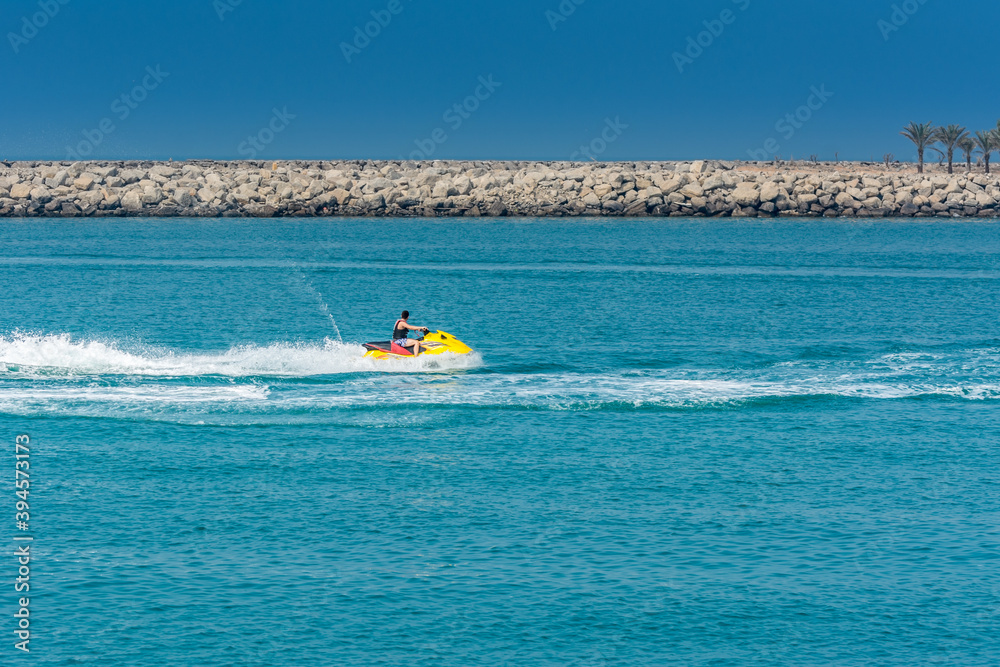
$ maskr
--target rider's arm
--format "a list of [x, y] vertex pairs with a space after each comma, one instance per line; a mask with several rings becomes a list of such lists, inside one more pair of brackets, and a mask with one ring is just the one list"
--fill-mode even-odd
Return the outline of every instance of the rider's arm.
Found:
[[408, 329], [411, 330], [420, 331], [429, 330], [425, 327], [412, 325], [404, 322], [404, 326]]

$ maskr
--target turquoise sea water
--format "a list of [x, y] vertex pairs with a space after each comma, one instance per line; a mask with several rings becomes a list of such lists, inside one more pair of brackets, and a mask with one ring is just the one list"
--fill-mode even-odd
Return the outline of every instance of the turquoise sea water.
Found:
[[[48, 665], [918, 665], [991, 665], [1000, 661], [1000, 234], [995, 223], [980, 221], [445, 221], [5, 221], [0, 226], [0, 436], [12, 479], [14, 436], [31, 434], [31, 657], [13, 650], [15, 559], [3, 560], [3, 662]], [[476, 356], [390, 363], [361, 360], [361, 342], [385, 339], [403, 307], [417, 324], [452, 332], [479, 352]], [[4, 495], [8, 555], [15, 531], [13, 486]]]

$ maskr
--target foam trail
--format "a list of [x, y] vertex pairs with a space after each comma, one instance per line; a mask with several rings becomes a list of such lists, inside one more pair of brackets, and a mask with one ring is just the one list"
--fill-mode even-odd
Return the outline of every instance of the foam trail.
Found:
[[219, 353], [181, 353], [148, 346], [129, 351], [121, 349], [116, 341], [74, 340], [67, 334], [39, 335], [17, 333], [0, 337], [0, 377], [15, 375], [23, 377], [114, 375], [186, 377], [213, 375], [236, 377], [262, 376], [297, 377], [365, 372], [393, 373], [469, 369], [482, 365], [479, 355], [440, 355], [401, 360], [381, 361], [363, 358], [365, 350], [361, 345], [344, 343], [327, 339], [322, 343], [275, 343], [266, 346], [252, 345], [239, 346]]

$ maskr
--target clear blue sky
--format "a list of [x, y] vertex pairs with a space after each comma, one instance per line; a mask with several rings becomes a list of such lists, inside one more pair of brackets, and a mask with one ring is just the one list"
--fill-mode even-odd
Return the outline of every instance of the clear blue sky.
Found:
[[[500, 2], [441, 0], [266, 1], [262, 0], [4, 0], [0, 57], [5, 89], [0, 120], [0, 159], [66, 159], [70, 146], [84, 149], [93, 158], [122, 159], [259, 158], [397, 158], [411, 156], [419, 147], [437, 159], [570, 159], [583, 145], [600, 160], [717, 158], [749, 159], [748, 150], [776, 152], [782, 156], [863, 159], [889, 152], [910, 160], [915, 153], [897, 131], [910, 120], [994, 128], [1000, 115], [1000, 90], [993, 75], [1000, 3], [990, 0], [948, 3], [941, 0], [804, 2], [800, 0], [701, 0], [697, 1], [507, 0]], [[807, 121], [775, 125], [797, 110]], [[377, 17], [386, 25], [369, 24], [369, 42], [355, 36]], [[491, 90], [479, 82], [490, 77], [500, 85]], [[833, 94], [810, 99], [812, 88]]]

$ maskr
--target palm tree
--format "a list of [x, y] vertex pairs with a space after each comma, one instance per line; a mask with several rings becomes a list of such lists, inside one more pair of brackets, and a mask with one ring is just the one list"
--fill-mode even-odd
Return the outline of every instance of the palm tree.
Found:
[[990, 174], [990, 161], [991, 153], [1000, 146], [1000, 131], [987, 130], [985, 131], [977, 131], [974, 135], [976, 146], [981, 151], [986, 173]]
[[958, 146], [964, 153], [967, 164], [967, 171], [971, 173], [972, 169], [971, 162], [973, 155], [976, 150], [976, 141], [969, 135], [967, 134], [959, 141]]
[[953, 175], [953, 159], [956, 148], [961, 140], [968, 135], [966, 128], [953, 124], [936, 129], [935, 140], [943, 144], [948, 163], [948, 173]]
[[908, 138], [916, 145], [918, 154], [918, 173], [923, 173], [924, 159], [925, 149], [937, 140], [937, 132], [935, 126], [930, 122], [922, 124], [911, 122], [900, 134]]

